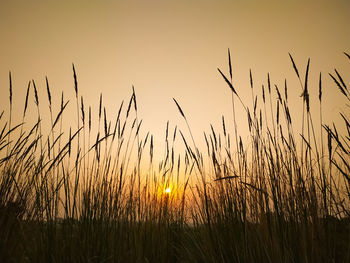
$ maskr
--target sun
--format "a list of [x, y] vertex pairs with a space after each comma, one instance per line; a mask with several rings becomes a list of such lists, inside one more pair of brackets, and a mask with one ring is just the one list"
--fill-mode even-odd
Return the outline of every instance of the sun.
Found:
[[171, 193], [171, 189], [172, 188], [168, 187], [163, 191], [167, 194], [170, 194]]

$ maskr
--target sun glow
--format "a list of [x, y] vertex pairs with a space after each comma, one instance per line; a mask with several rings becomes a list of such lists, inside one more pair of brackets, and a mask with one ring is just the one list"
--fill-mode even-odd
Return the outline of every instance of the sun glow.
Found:
[[167, 194], [170, 194], [171, 193], [171, 189], [172, 188], [168, 187], [163, 191]]

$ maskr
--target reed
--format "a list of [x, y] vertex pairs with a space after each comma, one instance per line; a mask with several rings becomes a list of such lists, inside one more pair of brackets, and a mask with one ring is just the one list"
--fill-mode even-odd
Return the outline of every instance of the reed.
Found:
[[[206, 151], [200, 151], [191, 130], [190, 122], [177, 100], [173, 100], [186, 125], [186, 133], [168, 121], [165, 129], [164, 154], [161, 160], [154, 158], [154, 135], [141, 133], [143, 120], [139, 119], [135, 87], [127, 104], [121, 103], [114, 119], [104, 105], [103, 94], [100, 95], [96, 121], [92, 116], [94, 109], [79, 95], [77, 74], [73, 64], [73, 76], [77, 125], [65, 127], [63, 120], [69, 113], [69, 100], [65, 100], [63, 92], [59, 102], [52, 96], [48, 78], [45, 79], [49, 113], [49, 121], [42, 113], [43, 102], [39, 104], [38, 87], [33, 79], [28, 84], [21, 123], [12, 123], [13, 96], [12, 77], [10, 72], [10, 102], [9, 119], [5, 120], [3, 109], [0, 119], [0, 262], [280, 262], [350, 262], [350, 120], [346, 110], [338, 115], [346, 127], [342, 131], [333, 123], [329, 124], [322, 122], [324, 77], [320, 72], [318, 83], [319, 117], [312, 114], [310, 100], [310, 58], [307, 63], [304, 76], [290, 53], [289, 57], [302, 91], [303, 108], [301, 129], [297, 129], [291, 117], [287, 82], [284, 78], [284, 89], [276, 85], [272, 77], [267, 73], [267, 83], [261, 85], [261, 96], [256, 89], [258, 85], [250, 69], [251, 106], [243, 102], [233, 81], [231, 56], [228, 50], [228, 77], [218, 68], [219, 75], [232, 93], [232, 127], [222, 115], [222, 127], [218, 129], [208, 124], [209, 132], [204, 132]], [[336, 69], [328, 76], [338, 91], [350, 102], [350, 95], [346, 78]], [[246, 113], [250, 139], [244, 142], [237, 129], [236, 108], [241, 106]], [[34, 95], [37, 119], [33, 124], [27, 119], [29, 97]], [[313, 124], [316, 117], [320, 119], [320, 128], [317, 134]], [[177, 145], [184, 145], [184, 152], [178, 152]], [[61, 103], [57, 112], [52, 106], [56, 103]], [[188, 132], [190, 141], [184, 136]], [[49, 128], [45, 133], [44, 126]]]

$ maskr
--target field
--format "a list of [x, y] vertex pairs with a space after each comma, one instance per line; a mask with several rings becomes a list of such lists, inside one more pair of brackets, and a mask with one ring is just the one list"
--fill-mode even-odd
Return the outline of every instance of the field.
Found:
[[[153, 135], [141, 136], [142, 122], [138, 117], [137, 98], [133, 89], [130, 100], [120, 105], [119, 112], [114, 120], [108, 120], [101, 94], [97, 120], [92, 119], [91, 107], [85, 106], [83, 98], [79, 96], [78, 79], [73, 65], [75, 96], [71, 101], [65, 100], [63, 92], [58, 111], [54, 111], [49, 82], [46, 87], [49, 118], [45, 120], [35, 81], [29, 81], [21, 123], [14, 123], [12, 113], [12, 77], [10, 72], [9, 97], [10, 110], [7, 115], [3, 110], [0, 119], [0, 262], [350, 262], [350, 132], [349, 103], [339, 117], [343, 120], [344, 129], [322, 121], [322, 92], [324, 88], [340, 92], [350, 104], [350, 91], [345, 78], [336, 70], [328, 74], [319, 75], [318, 114], [311, 114], [309, 90], [309, 59], [305, 72], [301, 72], [291, 56], [290, 61], [302, 91], [302, 127], [294, 127], [290, 111], [287, 81], [282, 88], [272, 84], [267, 74], [267, 85], [257, 88], [251, 73], [250, 78], [253, 107], [248, 107], [239, 94], [239, 89], [233, 86], [230, 52], [229, 57], [228, 73], [219, 69], [218, 75], [232, 92], [233, 123], [227, 123], [223, 116], [221, 129], [204, 133], [207, 149], [202, 152], [197, 145], [186, 115], [177, 99], [173, 101], [187, 128], [186, 133], [177, 128], [166, 127], [164, 160], [154, 161]], [[245, 108], [249, 130], [249, 142], [237, 131], [236, 110], [237, 106]], [[67, 128], [64, 121], [68, 104], [76, 104], [76, 125]], [[33, 98], [37, 110], [34, 125], [27, 123], [29, 98]], [[324, 78], [330, 78], [334, 86], [323, 87]], [[181, 143], [185, 151], [177, 153], [174, 143]], [[350, 56], [345, 53], [344, 59], [350, 60]]]

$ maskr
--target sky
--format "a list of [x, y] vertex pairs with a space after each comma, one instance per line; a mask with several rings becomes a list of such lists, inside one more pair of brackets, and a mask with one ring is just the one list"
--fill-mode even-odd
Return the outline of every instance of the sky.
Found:
[[[0, 85], [2, 109], [8, 111], [9, 70], [12, 74], [14, 106], [13, 113], [21, 120], [28, 80], [35, 80], [43, 102], [46, 98], [45, 75], [49, 79], [54, 106], [57, 113], [62, 90], [66, 98], [74, 101], [73, 62], [77, 71], [80, 95], [84, 97], [85, 105], [91, 105], [96, 119], [100, 92], [109, 118], [114, 119], [121, 102], [129, 99], [134, 84], [137, 97], [139, 117], [143, 119], [143, 131], [149, 131], [160, 140], [164, 140], [166, 123], [170, 120], [170, 127], [177, 125], [186, 132], [186, 126], [172, 99], [176, 98], [186, 115], [195, 138], [203, 141], [203, 131], [209, 131], [211, 122], [216, 128], [221, 128], [221, 116], [225, 115], [228, 122], [232, 122], [231, 92], [217, 71], [218, 67], [228, 75], [227, 50], [231, 51], [234, 86], [247, 105], [251, 105], [251, 92], [249, 86], [249, 70], [252, 70], [257, 94], [261, 93], [261, 84], [267, 85], [266, 75], [270, 73], [272, 83], [281, 86], [287, 78], [290, 98], [296, 118], [300, 117], [301, 105], [301, 89], [288, 55], [290, 51], [303, 77], [306, 67], [307, 59], [310, 58], [310, 88], [311, 104], [317, 106], [318, 76], [321, 70], [324, 77], [324, 120], [333, 121], [344, 108], [345, 102], [328, 76], [336, 67], [345, 77], [350, 69], [350, 64], [342, 52], [350, 53], [350, 0], [289, 1], [262, 0], [146, 0], [102, 0], [98, 1], [84, 0], [67, 1], [11, 0], [0, 0]], [[247, 119], [242, 109], [237, 108], [238, 125], [246, 125]], [[75, 114], [65, 116], [68, 123], [76, 123]], [[75, 107], [73, 102], [68, 108], [74, 113]], [[32, 96], [29, 103], [35, 104]]]

